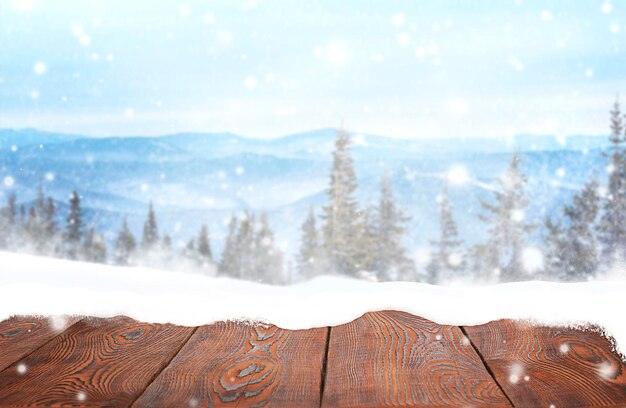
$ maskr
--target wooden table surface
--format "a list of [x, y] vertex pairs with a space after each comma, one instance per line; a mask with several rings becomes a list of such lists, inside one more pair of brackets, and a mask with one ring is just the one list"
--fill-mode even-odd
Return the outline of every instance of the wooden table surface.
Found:
[[505, 320], [472, 327], [444, 326], [403, 312], [384, 311], [368, 313], [349, 324], [298, 331], [283, 330], [277, 327], [228, 322], [196, 327], [141, 323], [125, 317], [106, 319], [79, 317], [68, 318], [65, 324], [43, 318], [15, 317], [0, 323], [0, 406], [208, 407], [213, 406], [249, 407], [547, 407], [626, 407], [626, 365], [614, 352], [611, 342], [596, 331], [536, 326], [523, 322]]

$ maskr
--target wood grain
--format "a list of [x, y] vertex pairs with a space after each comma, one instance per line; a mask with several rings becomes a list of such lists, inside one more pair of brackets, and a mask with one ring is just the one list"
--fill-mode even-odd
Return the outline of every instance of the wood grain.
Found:
[[200, 327], [181, 351], [137, 401], [135, 407], [175, 406], [214, 407], [220, 406], [263, 407], [318, 407], [320, 402], [321, 377], [327, 338], [327, 328], [293, 331], [283, 330], [273, 326], [250, 325], [232, 322], [221, 322], [208, 326]]
[[0, 322], [0, 371], [22, 358], [62, 332], [70, 326], [80, 320], [80, 317], [69, 317], [61, 316], [54, 318], [45, 318], [29, 316], [16, 316], [4, 321]]
[[611, 343], [597, 332], [577, 330], [566, 328], [544, 327], [508, 320], [501, 320], [480, 326], [466, 327], [464, 329], [494, 374], [499, 383], [515, 406], [524, 407], [554, 406], [559, 407], [626, 407], [626, 367], [619, 357], [613, 352]]
[[427, 320], [401, 312], [387, 311], [369, 313], [350, 323], [332, 328], [330, 339], [323, 407], [369, 407], [392, 406], [418, 407], [433, 406], [511, 406], [486, 369], [480, 359], [459, 328], [454, 326], [441, 326]]
[[169, 325], [138, 323], [129, 318], [119, 317], [111, 319], [83, 319], [22, 360], [11, 365], [0, 373], [0, 400], [3, 405], [54, 406], [129, 406], [150, 382], [167, 364], [192, 333], [194, 329]]

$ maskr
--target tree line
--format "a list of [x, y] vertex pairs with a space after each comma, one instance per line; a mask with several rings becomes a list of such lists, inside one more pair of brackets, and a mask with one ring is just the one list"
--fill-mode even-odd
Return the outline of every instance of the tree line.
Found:
[[605, 188], [594, 175], [557, 215], [544, 220], [540, 249], [532, 246], [530, 236], [541, 226], [527, 221], [525, 213], [531, 199], [526, 192], [527, 177], [521, 171], [521, 154], [513, 154], [506, 172], [494, 183], [491, 199], [479, 201], [483, 212], [478, 217], [485, 224], [486, 238], [479, 244], [467, 246], [460, 237], [445, 178], [438, 198], [439, 232], [431, 242], [430, 259], [425, 268], [426, 276], [419, 275], [404, 243], [410, 219], [396, 203], [389, 174], [382, 175], [378, 199], [376, 204], [362, 207], [356, 198], [358, 182], [350, 147], [352, 139], [344, 129], [337, 132], [327, 192], [327, 204], [318, 209], [311, 207], [301, 227], [300, 247], [295, 259], [296, 275], [277, 244], [266, 213], [245, 212], [231, 216], [220, 259], [214, 258], [207, 226], [201, 225], [197, 234], [180, 249], [174, 249], [170, 235], [160, 233], [153, 205], [149, 204], [140, 241], [134, 237], [125, 218], [110, 250], [102, 233], [85, 224], [80, 195], [75, 191], [70, 195], [68, 216], [60, 223], [55, 202], [45, 195], [42, 182], [34, 203], [18, 205], [15, 194], [9, 195], [6, 205], [0, 210], [0, 249], [16, 250], [77, 260], [125, 265], [142, 265], [172, 269], [190, 268], [204, 273], [277, 284], [328, 274], [335, 274], [374, 279], [379, 281], [422, 280], [438, 283], [465, 276], [491, 282], [542, 279], [577, 281], [591, 279], [599, 273], [626, 262], [626, 139], [625, 118], [617, 100], [610, 114], [611, 123], [610, 150], [604, 154], [609, 164]]

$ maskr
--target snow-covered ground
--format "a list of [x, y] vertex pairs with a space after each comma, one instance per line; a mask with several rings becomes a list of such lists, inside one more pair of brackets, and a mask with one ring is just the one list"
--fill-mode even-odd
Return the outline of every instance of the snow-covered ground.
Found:
[[19, 254], [0, 252], [0, 320], [16, 315], [88, 315], [102, 317], [126, 315], [144, 322], [170, 322], [182, 325], [200, 325], [227, 319], [243, 319], [270, 322], [287, 329], [300, 329], [346, 323], [369, 311], [382, 310], [402, 310], [443, 324], [460, 325], [475, 325], [502, 318], [527, 319], [550, 325], [598, 324], [617, 340], [618, 352], [626, 354], [626, 326], [623, 297], [626, 292], [626, 281], [617, 279], [580, 283], [525, 282], [487, 286], [437, 286], [408, 282], [374, 283], [333, 276], [320, 277], [308, 282], [285, 287], [272, 286], [230, 279], [141, 268], [132, 268], [83, 263]]

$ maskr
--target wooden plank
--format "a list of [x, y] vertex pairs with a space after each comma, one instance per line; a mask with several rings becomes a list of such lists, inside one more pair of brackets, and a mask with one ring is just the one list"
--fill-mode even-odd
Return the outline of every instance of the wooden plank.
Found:
[[66, 317], [62, 316], [48, 319], [39, 317], [29, 316], [15, 316], [7, 320], [0, 322], [0, 371], [22, 358], [65, 330], [67, 328], [81, 319], [80, 317]]
[[83, 319], [30, 355], [0, 372], [0, 399], [2, 405], [41, 406], [64, 405], [107, 406], [129, 406], [167, 364], [195, 329], [168, 325], [139, 323], [123, 316], [111, 319]]
[[619, 357], [613, 352], [611, 343], [597, 332], [577, 330], [566, 328], [545, 327], [508, 320], [502, 320], [479, 326], [465, 327], [467, 334], [482, 356], [500, 384], [515, 406], [594, 407], [626, 407], [626, 367]]
[[509, 407], [509, 402], [488, 372], [474, 349], [458, 327], [438, 325], [425, 319], [401, 312], [387, 311], [369, 313], [350, 323], [332, 328], [330, 338], [323, 407], [366, 407], [393, 406], [415, 407], [436, 406], [488, 406]]
[[322, 372], [327, 338], [327, 328], [296, 331], [283, 330], [274, 326], [264, 326], [230, 322], [222, 322], [207, 326], [200, 327], [172, 362], [147, 389], [133, 406], [138, 407], [173, 406], [226, 406], [315, 407], [319, 407]]

